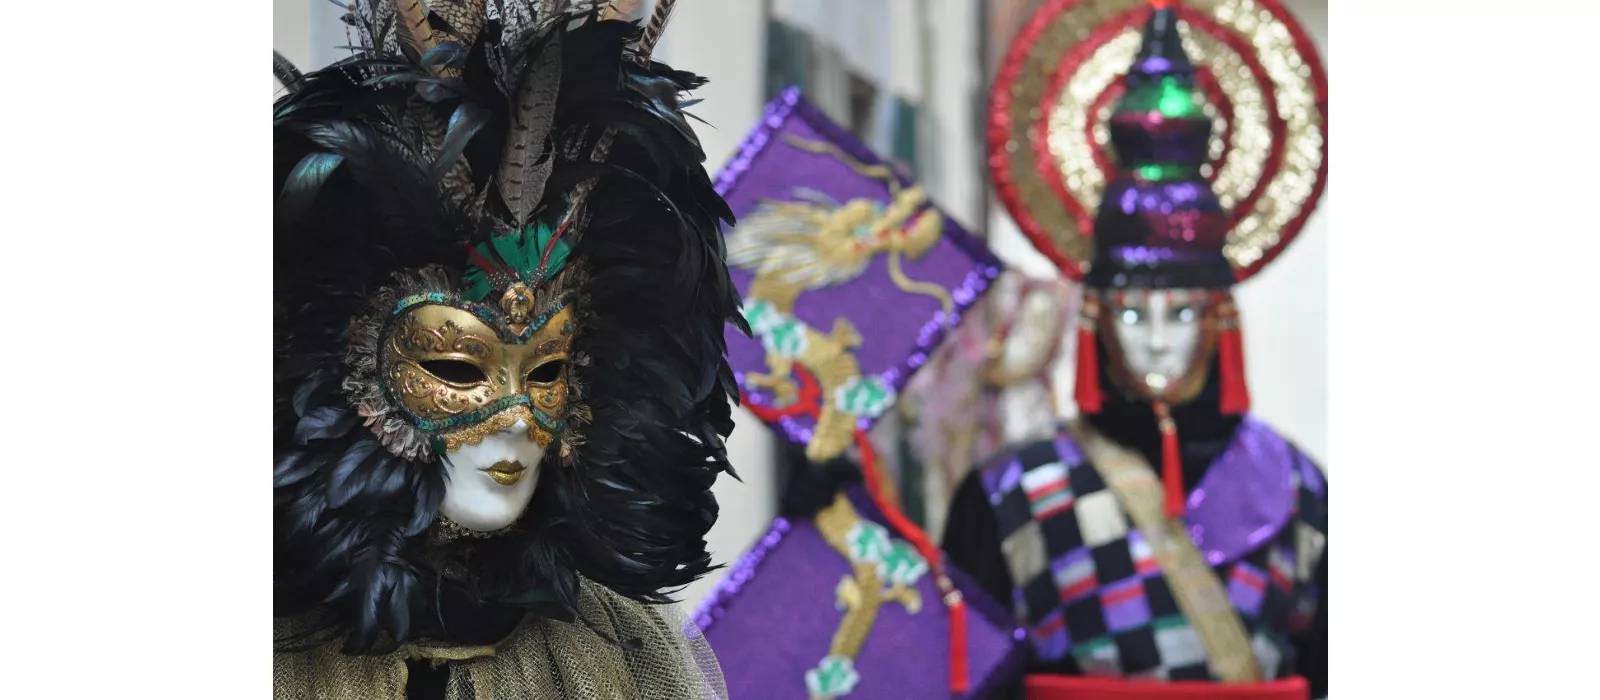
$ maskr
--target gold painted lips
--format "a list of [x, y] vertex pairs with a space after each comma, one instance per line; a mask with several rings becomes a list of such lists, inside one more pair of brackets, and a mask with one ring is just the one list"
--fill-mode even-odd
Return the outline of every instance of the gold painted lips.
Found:
[[527, 474], [527, 469], [520, 462], [510, 461], [500, 461], [482, 470], [492, 479], [501, 485], [510, 486], [521, 480]]

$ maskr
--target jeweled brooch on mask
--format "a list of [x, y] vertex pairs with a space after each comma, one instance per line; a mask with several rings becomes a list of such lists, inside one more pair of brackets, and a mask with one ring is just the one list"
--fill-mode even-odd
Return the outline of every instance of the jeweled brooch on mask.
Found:
[[526, 284], [520, 282], [512, 284], [503, 294], [499, 301], [500, 307], [512, 329], [520, 334], [527, 328], [534, 305], [534, 293]]

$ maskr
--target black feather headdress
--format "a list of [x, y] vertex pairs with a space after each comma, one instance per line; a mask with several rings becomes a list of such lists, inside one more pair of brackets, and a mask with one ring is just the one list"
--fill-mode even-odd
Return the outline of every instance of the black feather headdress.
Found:
[[[558, 615], [573, 611], [580, 577], [639, 601], [654, 602], [711, 570], [704, 537], [718, 513], [710, 485], [729, 466], [723, 440], [732, 429], [733, 376], [725, 358], [724, 323], [744, 325], [727, 271], [719, 226], [733, 218], [703, 169], [704, 153], [685, 119], [679, 95], [704, 81], [639, 55], [640, 27], [588, 12], [539, 18], [527, 2], [354, 2], [346, 19], [355, 31], [355, 56], [304, 75], [275, 55], [275, 71], [288, 92], [275, 103], [274, 392], [275, 606], [278, 616], [320, 612], [355, 654], [423, 635], [450, 636], [452, 607], [520, 614], [538, 604]], [[486, 539], [438, 537], [435, 518], [447, 484], [436, 445], [372, 386], [373, 366], [363, 354], [394, 300], [417, 294], [478, 295], [504, 285], [518, 251], [530, 251], [529, 280], [541, 295], [563, 294], [577, 319], [571, 357], [571, 402], [526, 515], [508, 534]], [[502, 251], [499, 261], [473, 264], [475, 250]], [[519, 234], [533, 242], [519, 249], [501, 244]]]

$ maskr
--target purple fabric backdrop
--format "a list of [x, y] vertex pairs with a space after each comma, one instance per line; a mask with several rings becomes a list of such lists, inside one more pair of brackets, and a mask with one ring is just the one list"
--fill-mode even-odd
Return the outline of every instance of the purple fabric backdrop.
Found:
[[[719, 660], [732, 700], [807, 698], [805, 674], [825, 657], [842, 615], [835, 607], [835, 588], [852, 564], [829, 546], [813, 523], [778, 520], [752, 551], [739, 560], [697, 612], [696, 621]], [[857, 700], [948, 697], [949, 618], [931, 573], [915, 583], [924, 604], [915, 615], [897, 603], [884, 604], [854, 664], [861, 681], [846, 697]], [[984, 697], [1003, 681], [1015, 677], [1025, 659], [1024, 633], [996, 603], [984, 596], [965, 575], [947, 564], [947, 572], [968, 601], [968, 649], [972, 699]], [[883, 518], [863, 492], [853, 489], [847, 492], [861, 517], [883, 524]]]
[[[716, 187], [739, 218], [753, 212], [762, 199], [792, 200], [795, 188], [810, 188], [842, 201], [852, 198], [867, 198], [886, 203], [891, 199], [886, 184], [859, 174], [831, 156], [811, 153], [781, 141], [784, 133], [814, 141], [827, 141], [866, 165], [881, 165], [883, 161], [790, 88], [768, 105], [764, 119], [748, 134], [737, 155], [718, 176]], [[863, 335], [863, 344], [854, 351], [864, 377], [880, 376], [898, 395], [912, 372], [921, 366], [948, 330], [940, 302], [928, 296], [905, 293], [890, 283], [887, 260], [881, 255], [873, 258], [862, 275], [849, 283], [807, 291], [799, 297], [793, 316], [826, 333], [838, 316], [848, 318]], [[950, 328], [999, 273], [1001, 264], [984, 244], [944, 214], [943, 237], [920, 259], [903, 259], [903, 270], [911, 279], [938, 285], [950, 291], [957, 319], [949, 319]], [[751, 404], [773, 406], [771, 394], [745, 385], [745, 374], [767, 370], [761, 342], [730, 329], [727, 334], [730, 362]], [[799, 444], [809, 443], [814, 422], [810, 417], [782, 418], [781, 430]], [[734, 268], [730, 274], [743, 295], [748, 291], [753, 274]], [[869, 429], [873, 421], [863, 417], [858, 427]], [[913, 185], [908, 179], [900, 178], [901, 186]]]

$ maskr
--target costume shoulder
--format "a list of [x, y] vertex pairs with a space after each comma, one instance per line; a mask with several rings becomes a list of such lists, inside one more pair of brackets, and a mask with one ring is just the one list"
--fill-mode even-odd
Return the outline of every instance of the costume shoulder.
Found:
[[[638, 602], [598, 585], [585, 585], [575, 622], [541, 619], [525, 638], [497, 655], [498, 663], [480, 665], [505, 669], [523, 675], [507, 679], [528, 691], [527, 697], [620, 700], [639, 698], [670, 700], [727, 697], [724, 681], [716, 658], [698, 629], [676, 606]], [[476, 665], [466, 669], [476, 677], [482, 672]]]
[[1287, 470], [1289, 480], [1294, 490], [1294, 520], [1301, 531], [1299, 547], [1305, 553], [1320, 554], [1327, 531], [1327, 477], [1318, 464], [1296, 444], [1259, 419], [1251, 417], [1241, 427], [1241, 438], [1248, 443], [1246, 447], [1259, 459], [1273, 459], [1288, 462], [1278, 468]]
[[1283, 439], [1294, 460], [1294, 477], [1298, 484], [1297, 507], [1299, 519], [1325, 533], [1327, 528], [1327, 478], [1325, 473], [1315, 460], [1301, 450], [1291, 441]]
[[451, 661], [444, 700], [479, 700], [496, 697], [532, 697], [559, 700], [679, 700], [726, 697], [725, 683], [714, 655], [697, 628], [673, 606], [638, 602], [592, 582], [583, 582], [574, 621], [531, 616], [506, 639], [492, 646], [464, 646], [417, 641], [399, 645], [387, 653], [353, 655], [341, 653], [337, 639], [297, 646], [284, 644], [313, 623], [306, 619], [280, 619], [275, 623], [274, 700], [337, 698], [345, 700], [404, 700], [407, 696], [406, 659]]
[[1328, 522], [1327, 477], [1315, 461], [1290, 441], [1274, 433], [1283, 442], [1293, 462], [1292, 479], [1296, 486], [1295, 516], [1293, 520], [1296, 580], [1313, 585], [1319, 573], [1324, 571], [1327, 546]]

